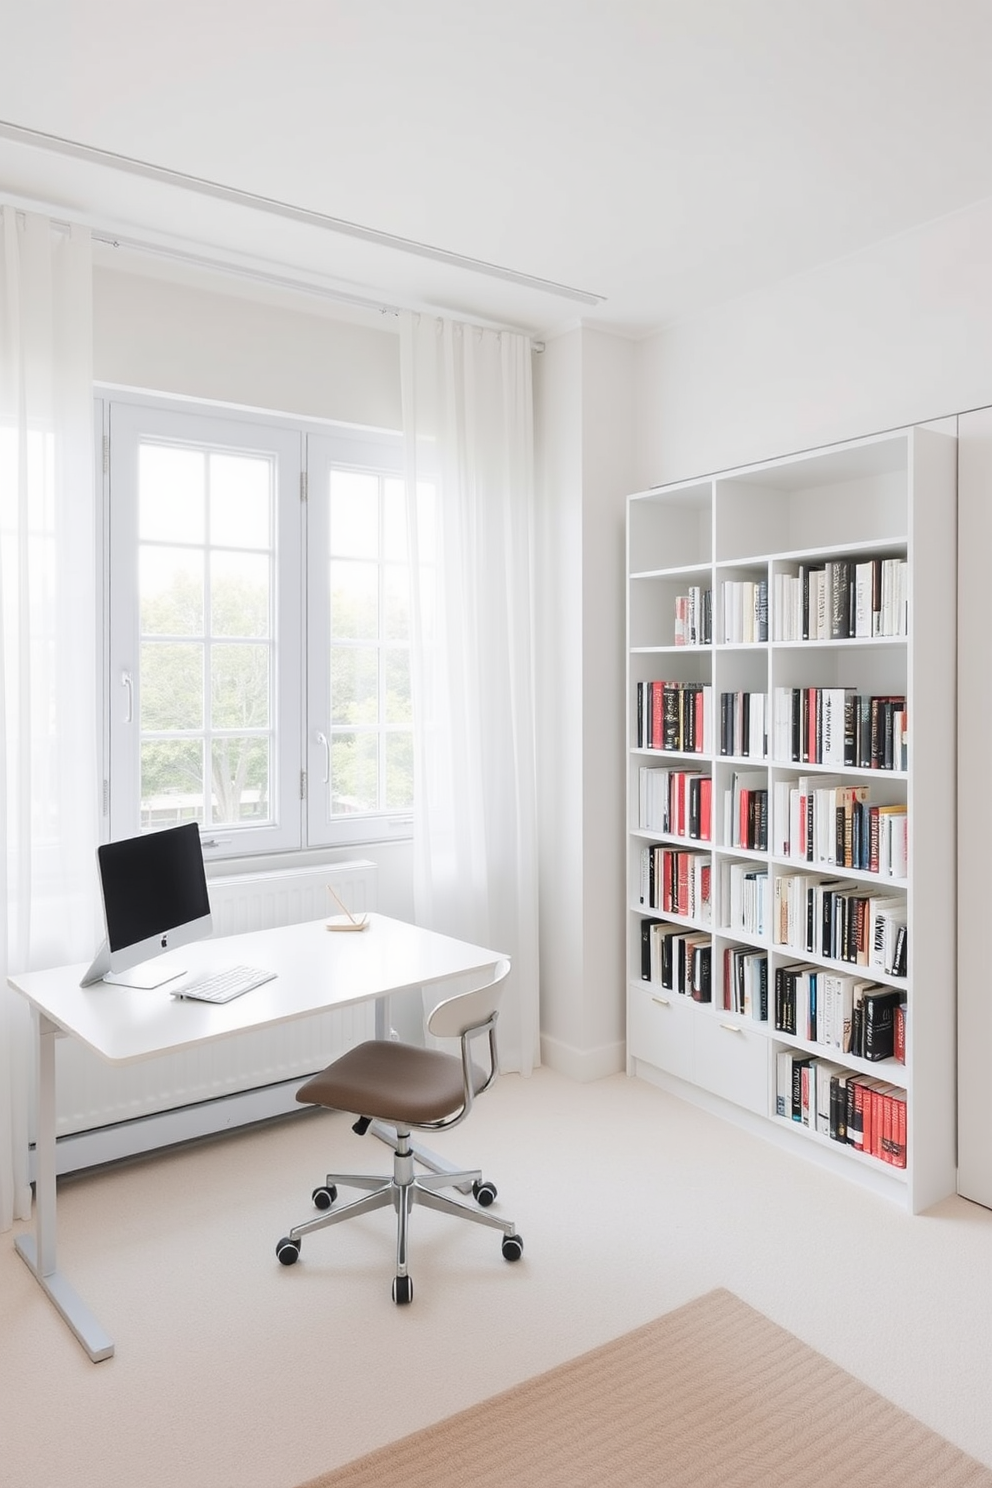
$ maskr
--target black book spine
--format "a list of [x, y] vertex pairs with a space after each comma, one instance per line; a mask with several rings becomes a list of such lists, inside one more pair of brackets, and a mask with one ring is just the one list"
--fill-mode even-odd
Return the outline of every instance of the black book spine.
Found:
[[641, 976], [643, 980], [650, 981], [651, 974], [650, 933], [651, 926], [660, 922], [654, 919], [642, 919], [641, 924]]

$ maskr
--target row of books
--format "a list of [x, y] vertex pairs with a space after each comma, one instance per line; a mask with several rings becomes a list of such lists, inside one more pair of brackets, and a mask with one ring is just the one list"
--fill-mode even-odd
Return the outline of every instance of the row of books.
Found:
[[908, 817], [906, 802], [880, 804], [871, 802], [869, 784], [854, 785], [840, 776], [800, 776], [794, 781], [776, 781], [774, 788], [774, 839], [776, 852], [805, 862], [876, 873], [883, 877], [902, 879], [907, 875]]
[[898, 1168], [906, 1168], [907, 1148], [906, 1090], [879, 1078], [853, 1072], [822, 1058], [803, 1055], [783, 1049], [776, 1056], [776, 1114]]
[[762, 1022], [768, 1020], [768, 954], [743, 946], [729, 946], [724, 949], [723, 972], [722, 1005], [725, 1010]]
[[[770, 740], [767, 699], [762, 692], [722, 692], [718, 725], [719, 753], [725, 756], [766, 758], [770, 741], [775, 761], [903, 771], [908, 767], [908, 715], [905, 694], [863, 694], [849, 687], [776, 687], [772, 699]], [[701, 753], [711, 752], [710, 707], [712, 688], [706, 683], [658, 680], [636, 683], [636, 741], [639, 748]]]
[[724, 581], [721, 586], [722, 623], [720, 629], [722, 640], [725, 644], [748, 644], [768, 642], [768, 585], [766, 579], [754, 581]]
[[741, 692], [722, 692], [720, 696], [719, 751], [721, 755], [762, 759], [767, 756], [766, 711], [766, 694], [762, 692]]
[[638, 813], [639, 826], [644, 830], [689, 837], [702, 841], [710, 841], [712, 833], [712, 778], [702, 772], [643, 766], [638, 771], [639, 798]]
[[871, 888], [834, 879], [821, 879], [805, 873], [776, 875], [773, 883], [772, 942], [802, 953], [865, 966], [888, 975], [906, 976], [908, 964], [907, 904], [904, 896], [881, 894]]
[[711, 859], [709, 854], [689, 849], [678, 849], [654, 845], [641, 848], [640, 902], [642, 906], [665, 913], [674, 914], [705, 924], [711, 923]]
[[[766, 771], [734, 771], [723, 799], [723, 845], [755, 851], [768, 851], [770, 819], [774, 826], [773, 849], [776, 854], [807, 863], [877, 873], [880, 877], [902, 879], [907, 875], [908, 819], [906, 803], [872, 804], [869, 784], [852, 785], [840, 776], [801, 776], [796, 779], [776, 781], [773, 789], [774, 817], [770, 818], [768, 779]], [[707, 842], [712, 840], [712, 778], [706, 772], [643, 766], [638, 771], [638, 824], [640, 829]]]
[[776, 573], [773, 580], [773, 632], [775, 641], [808, 641], [901, 636], [908, 634], [908, 566], [906, 560], [898, 557], [875, 557], [860, 561], [840, 559], [817, 564], [799, 566], [797, 574]]
[[724, 845], [765, 852], [768, 848], [769, 796], [766, 771], [734, 771], [729, 788], [724, 791]]
[[677, 646], [689, 646], [708, 645], [712, 643], [712, 590], [690, 585], [688, 594], [676, 596], [675, 603], [674, 643]]
[[712, 688], [704, 683], [657, 680], [636, 683], [636, 729], [637, 747], [695, 753], [711, 753], [710, 724]]
[[712, 941], [708, 935], [661, 921], [644, 919], [641, 923], [641, 975], [643, 980], [699, 1002], [710, 1002], [712, 995]]
[[906, 770], [908, 763], [908, 719], [905, 695], [869, 695], [845, 687], [777, 687], [774, 691], [772, 733], [774, 757], [780, 760], [871, 769]]
[[720, 860], [719, 867], [720, 898], [724, 928], [761, 938], [768, 932], [768, 871], [753, 864]]
[[774, 981], [774, 1025], [776, 1029], [814, 1043], [826, 1045], [873, 1062], [893, 1058], [905, 1063], [905, 993], [869, 980], [810, 965], [777, 966]]

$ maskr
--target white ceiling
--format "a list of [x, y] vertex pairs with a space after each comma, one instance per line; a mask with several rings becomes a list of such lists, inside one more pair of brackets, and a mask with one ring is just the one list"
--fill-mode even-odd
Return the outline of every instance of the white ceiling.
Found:
[[[581, 320], [636, 335], [992, 196], [992, 0], [281, 0], [6, 0], [0, 51], [0, 194], [82, 220], [128, 241], [151, 241], [394, 305], [429, 306], [544, 333]], [[592, 302], [443, 259], [447, 253], [602, 297]], [[335, 228], [335, 220], [443, 251], [442, 261], [397, 243], [383, 245]]]

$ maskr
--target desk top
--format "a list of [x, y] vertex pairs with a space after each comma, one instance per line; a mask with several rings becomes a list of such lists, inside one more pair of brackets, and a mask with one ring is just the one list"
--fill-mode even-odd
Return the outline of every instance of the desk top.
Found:
[[300, 924], [199, 941], [169, 954], [191, 975], [244, 963], [276, 972], [276, 978], [220, 1006], [172, 997], [169, 982], [151, 990], [101, 983], [80, 987], [88, 963], [11, 976], [8, 983], [55, 1024], [112, 1062], [126, 1062], [183, 1049], [209, 1040], [493, 968], [502, 954], [374, 913], [368, 930], [360, 933], [328, 933], [326, 918]]

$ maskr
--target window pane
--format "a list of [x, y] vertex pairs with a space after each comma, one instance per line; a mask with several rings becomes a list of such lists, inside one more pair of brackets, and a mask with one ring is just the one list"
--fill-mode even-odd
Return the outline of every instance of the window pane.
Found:
[[331, 811], [333, 815], [371, 812], [378, 810], [378, 736], [374, 733], [344, 733], [331, 736]]
[[150, 635], [203, 635], [203, 564], [202, 553], [185, 549], [142, 545], [139, 551], [140, 626], [143, 633]]
[[378, 649], [373, 647], [335, 647], [331, 653], [331, 725], [364, 724], [374, 727], [378, 724]]
[[384, 602], [384, 615], [383, 620], [384, 640], [405, 640], [409, 639], [410, 603], [409, 574], [406, 566], [388, 565], [383, 570]]
[[385, 735], [386, 761], [386, 794], [385, 809], [395, 811], [413, 810], [413, 743], [412, 734], [408, 732], [398, 732]]
[[330, 479], [330, 518], [331, 552], [336, 556], [377, 559], [379, 550], [379, 508], [378, 503], [379, 481], [378, 476], [342, 471], [332, 471]]
[[186, 730], [203, 728], [203, 682], [204, 650], [201, 644], [145, 642], [141, 647], [141, 696], [140, 725], [143, 732]]
[[274, 472], [272, 460], [264, 457], [214, 453], [210, 457], [210, 542], [215, 545], [242, 548], [267, 548], [271, 546], [270, 511]]
[[248, 737], [227, 737], [213, 740], [211, 751], [211, 778], [212, 820], [214, 824], [230, 824], [249, 821], [263, 821], [269, 819], [269, 767], [270, 747], [268, 738]]
[[211, 599], [211, 630], [214, 635], [246, 637], [267, 637], [270, 633], [270, 558], [266, 555], [213, 552], [210, 559]]
[[386, 686], [384, 722], [388, 725], [412, 722], [409, 651], [402, 649], [392, 649], [384, 650], [385, 682]]
[[394, 479], [386, 479], [383, 483], [383, 537], [382, 548], [383, 556], [386, 561], [398, 562], [406, 564], [408, 560], [406, 522], [406, 507], [404, 482]]
[[334, 639], [375, 639], [378, 635], [378, 568], [377, 564], [346, 561], [332, 561], [330, 565], [331, 605], [331, 633]]
[[150, 740], [142, 742], [140, 751], [141, 799], [141, 829], [182, 824], [187, 821], [204, 822], [203, 749], [200, 740]]
[[211, 727], [215, 729], [268, 728], [269, 723], [270, 685], [269, 669], [270, 651], [267, 645], [234, 645], [214, 644], [211, 648]]
[[205, 457], [202, 451], [152, 444], [141, 444], [139, 451], [139, 538], [143, 541], [198, 543], [203, 542], [205, 526]]

